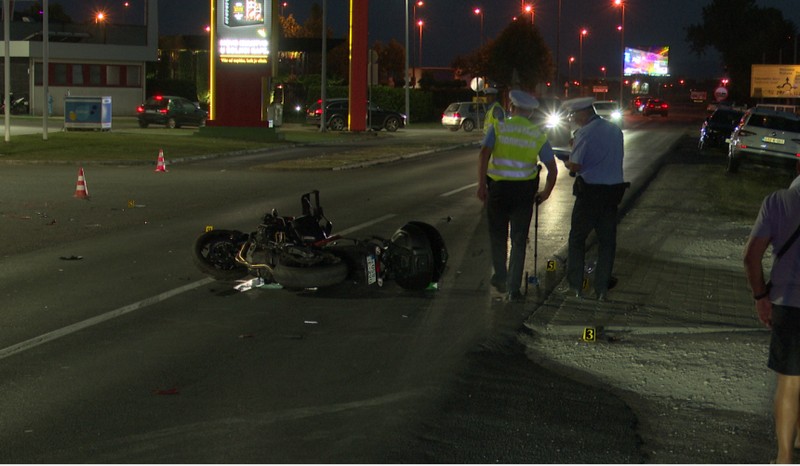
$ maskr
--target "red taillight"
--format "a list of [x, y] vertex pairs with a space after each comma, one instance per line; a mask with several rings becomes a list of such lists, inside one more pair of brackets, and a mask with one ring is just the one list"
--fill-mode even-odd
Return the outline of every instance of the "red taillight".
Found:
[[457, 119], [460, 118], [460, 113], [456, 112], [453, 115], [453, 117]]
[[145, 110], [143, 106], [141, 106], [141, 105], [137, 107], [137, 113], [144, 113]]
[[664, 103], [662, 103], [661, 107], [665, 109], [668, 108], [668, 104]]
[[163, 109], [159, 109], [159, 113], [166, 115], [168, 113], [168, 109], [166, 108], [161, 108]]
[[156, 100], [159, 101], [163, 100], [163, 96], [157, 95], [159, 96], [155, 96], [152, 98]]

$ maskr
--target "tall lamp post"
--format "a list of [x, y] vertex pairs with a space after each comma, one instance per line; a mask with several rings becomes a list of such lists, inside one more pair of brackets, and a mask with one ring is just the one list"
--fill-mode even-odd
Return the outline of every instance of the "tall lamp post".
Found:
[[575, 57], [571, 56], [568, 59], [568, 81], [566, 86], [565, 87], [565, 97], [569, 97], [569, 87], [572, 85], [571, 70], [572, 65], [575, 60]]
[[579, 41], [579, 95], [582, 96], [583, 94], [583, 42], [584, 38], [588, 33], [588, 29], [584, 28], [580, 30]]
[[420, 19], [417, 23], [419, 30], [419, 41], [418, 62], [418, 66], [420, 69], [420, 77], [422, 73], [422, 44], [423, 28], [424, 22]]
[[481, 8], [475, 8], [473, 11], [475, 15], [481, 16], [480, 17], [480, 30], [479, 43], [479, 47], [482, 47], [484, 43], [484, 13]]
[[621, 43], [620, 58], [621, 62], [620, 69], [619, 98], [621, 106], [623, 103], [623, 98], [624, 70], [624, 50], [625, 6], [624, 0], [614, 0], [614, 5], [621, 8], [621, 24], [619, 28], [621, 39]]
[[535, 11], [533, 6], [531, 5], [525, 5], [523, 9], [525, 13], [530, 13], [531, 17], [531, 24], [534, 25], [535, 23]]
[[405, 0], [405, 50], [404, 83], [405, 104], [406, 124], [410, 126], [410, 106], [409, 83], [409, 0]]

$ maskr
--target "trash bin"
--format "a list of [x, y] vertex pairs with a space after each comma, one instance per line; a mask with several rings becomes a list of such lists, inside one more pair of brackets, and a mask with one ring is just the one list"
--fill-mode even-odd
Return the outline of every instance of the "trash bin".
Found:
[[64, 128], [68, 130], [76, 129], [89, 130], [102, 130], [106, 131], [111, 129], [112, 99], [110, 96], [87, 97], [83, 96], [66, 96], [64, 106], [64, 118], [65, 116]]

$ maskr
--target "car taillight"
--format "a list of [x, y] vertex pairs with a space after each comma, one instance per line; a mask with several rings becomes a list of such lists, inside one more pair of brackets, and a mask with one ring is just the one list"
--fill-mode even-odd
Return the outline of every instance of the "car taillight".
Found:
[[321, 118], [322, 113], [322, 109], [320, 108], [314, 110], [314, 115], [316, 116], [320, 116]]
[[460, 119], [460, 113], [456, 112], [453, 115], [453, 117], [458, 119], [459, 117]]
[[137, 113], [144, 113], [145, 110], [143, 106], [141, 106], [141, 105], [137, 107]]
[[161, 108], [163, 109], [159, 109], [159, 113], [166, 115], [168, 113], [168, 109], [166, 108]]

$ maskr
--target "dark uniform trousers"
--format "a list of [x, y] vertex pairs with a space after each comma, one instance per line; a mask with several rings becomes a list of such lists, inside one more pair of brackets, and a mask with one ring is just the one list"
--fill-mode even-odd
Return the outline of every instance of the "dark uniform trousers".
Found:
[[[538, 176], [535, 180], [517, 181], [496, 181], [487, 178], [488, 189], [487, 212], [489, 227], [492, 262], [494, 270], [495, 280], [506, 282], [508, 290], [514, 292], [520, 290], [526, 254], [527, 241], [539, 180]], [[511, 242], [511, 255], [508, 257], [508, 242], [509, 234]], [[505, 261], [509, 257], [507, 266]]]
[[598, 244], [598, 257], [595, 272], [594, 289], [597, 294], [606, 292], [611, 279], [615, 256], [618, 213], [618, 207], [628, 183], [610, 185], [588, 184], [579, 176], [575, 182], [573, 193], [576, 197], [573, 209], [568, 246], [567, 280], [571, 289], [581, 290], [583, 285], [585, 262], [586, 240], [593, 229], [596, 233]]

